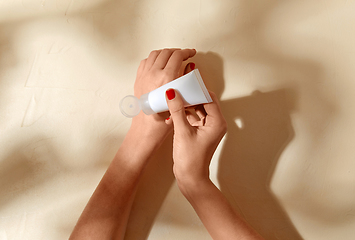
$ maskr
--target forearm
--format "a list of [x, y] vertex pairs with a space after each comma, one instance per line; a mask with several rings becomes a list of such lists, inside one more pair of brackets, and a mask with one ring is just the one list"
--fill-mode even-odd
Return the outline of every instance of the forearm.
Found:
[[110, 165], [85, 208], [74, 230], [70, 239], [123, 239], [131, 207], [139, 180], [143, 170], [149, 158], [158, 146], [153, 141], [147, 142], [145, 136], [146, 132], [131, 128]]
[[232, 239], [259, 239], [257, 240], [263, 239], [249, 226], [246, 223], [235, 211], [227, 200], [216, 186], [208, 179], [201, 181], [191, 181], [188, 183], [179, 183], [179, 187], [184, 195], [193, 207], [204, 225], [214, 240], [223, 239], [221, 240]]

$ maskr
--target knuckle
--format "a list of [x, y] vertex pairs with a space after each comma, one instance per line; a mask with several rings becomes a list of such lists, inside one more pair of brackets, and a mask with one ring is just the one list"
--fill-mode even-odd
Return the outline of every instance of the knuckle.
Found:
[[227, 122], [223, 119], [223, 122], [221, 124], [221, 132], [224, 134], [227, 132], [228, 128]]
[[171, 104], [171, 108], [170, 111], [172, 115], [175, 114], [173, 115], [177, 114], [181, 114], [185, 113], [185, 109], [184, 108], [183, 103], [182, 103], [179, 101], [175, 101], [174, 104]]
[[210, 94], [212, 98], [216, 98], [216, 94], [214, 92], [210, 91], [209, 90], [209, 94]]
[[141, 59], [140, 65], [144, 65], [146, 63], [147, 59], [143, 59], [142, 61]]
[[173, 54], [175, 50], [176, 49], [172, 49], [166, 48], [162, 50], [161, 49], [162, 54], [167, 55], [168, 56]]
[[172, 56], [173, 58], [182, 59], [183, 58], [183, 54], [181, 50], [177, 50], [173, 52]]
[[154, 50], [152, 51], [151, 51], [150, 55], [153, 56], [158, 55], [160, 51], [158, 50]]
[[217, 103], [217, 105], [219, 105], [219, 101], [217, 96], [214, 92], [210, 91], [209, 92], [209, 93], [213, 101]]
[[226, 121], [223, 117], [223, 119], [219, 119], [221, 120], [217, 122], [216, 126], [219, 126], [217, 127], [216, 128], [216, 132], [219, 133], [217, 134], [222, 136], [227, 132], [228, 126]]

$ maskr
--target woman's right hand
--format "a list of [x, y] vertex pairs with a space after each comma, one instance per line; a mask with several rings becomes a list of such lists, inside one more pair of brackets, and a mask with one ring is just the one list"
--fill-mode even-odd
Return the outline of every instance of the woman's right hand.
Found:
[[209, 180], [209, 165], [214, 152], [225, 133], [227, 129], [227, 124], [222, 114], [218, 100], [214, 93], [210, 92], [213, 102], [202, 105], [198, 105], [195, 109], [196, 115], [185, 110], [182, 98], [178, 91], [169, 88], [166, 93], [166, 98], [171, 116], [166, 122], [168, 124], [174, 124], [173, 158], [174, 162], [173, 171], [180, 188], [187, 186], [194, 185], [200, 181]]

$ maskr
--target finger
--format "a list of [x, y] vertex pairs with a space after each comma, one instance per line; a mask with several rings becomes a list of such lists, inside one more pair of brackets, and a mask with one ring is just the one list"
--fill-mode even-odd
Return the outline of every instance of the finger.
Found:
[[195, 68], [195, 63], [191, 62], [187, 64], [184, 70], [184, 74], [186, 74], [194, 70]]
[[168, 89], [166, 92], [166, 99], [167, 103], [171, 116], [171, 118], [173, 122], [175, 131], [180, 131], [189, 130], [191, 127], [187, 120], [183, 100], [181, 96], [178, 92], [173, 89]]
[[172, 49], [163, 49], [160, 53], [158, 57], [156, 59], [153, 65], [154, 68], [164, 69], [169, 59], [173, 53], [173, 52], [177, 50], [181, 50], [182, 49], [174, 48]]
[[172, 125], [173, 121], [172, 122], [171, 114], [167, 119], [166, 117], [165, 123], [168, 125]]
[[198, 105], [195, 107], [195, 111], [197, 115], [200, 119], [205, 118], [207, 114], [205, 110], [203, 105]]
[[186, 110], [185, 108], [185, 113], [188, 121], [191, 126], [193, 126], [196, 122], [200, 121], [200, 119], [196, 114], [194, 110]]
[[174, 77], [178, 77], [178, 73], [182, 64], [182, 62], [192, 57], [196, 54], [196, 50], [194, 49], [185, 49], [181, 50], [175, 50], [169, 59], [164, 69], [169, 72], [173, 73]]
[[196, 65], [194, 64], [196, 63], [190, 62], [182, 69], [180, 68], [178, 77], [181, 77], [186, 74], [194, 70]]
[[217, 97], [214, 92], [209, 91], [211, 97], [213, 101], [214, 102], [208, 103], [203, 105], [205, 111], [207, 115], [207, 117], [213, 117], [219, 119], [219, 118], [223, 119], [225, 117], [223, 117], [219, 102]]
[[148, 70], [152, 67], [160, 53], [161, 53], [162, 50], [155, 50], [151, 52], [148, 57], [146, 61], [144, 70]]

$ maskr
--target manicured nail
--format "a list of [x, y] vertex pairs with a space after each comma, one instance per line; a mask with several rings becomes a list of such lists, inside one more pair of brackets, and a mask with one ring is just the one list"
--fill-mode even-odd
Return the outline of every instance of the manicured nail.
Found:
[[190, 67], [192, 71], [193, 70], [195, 69], [195, 63], [190, 63]]
[[175, 98], [175, 93], [174, 89], [168, 89], [166, 92], [167, 97], [170, 101], [171, 100]]
[[171, 118], [169, 117], [167, 118], [165, 119], [168, 120]]

